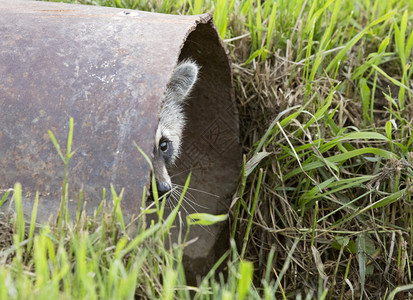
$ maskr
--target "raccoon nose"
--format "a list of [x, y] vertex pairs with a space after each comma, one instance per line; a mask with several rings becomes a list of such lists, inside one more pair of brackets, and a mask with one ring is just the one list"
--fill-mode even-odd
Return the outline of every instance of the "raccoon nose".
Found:
[[157, 182], [157, 188], [159, 196], [162, 196], [170, 191], [172, 187], [171, 186], [169, 183], [165, 182]]

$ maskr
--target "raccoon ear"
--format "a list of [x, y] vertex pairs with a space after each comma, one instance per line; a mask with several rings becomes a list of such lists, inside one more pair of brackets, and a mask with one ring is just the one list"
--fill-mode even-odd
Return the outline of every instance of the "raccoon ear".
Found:
[[184, 101], [187, 95], [188, 95], [196, 81], [198, 76], [199, 66], [194, 62], [190, 60], [185, 60], [176, 66], [168, 87], [168, 90], [172, 97], [180, 101]]

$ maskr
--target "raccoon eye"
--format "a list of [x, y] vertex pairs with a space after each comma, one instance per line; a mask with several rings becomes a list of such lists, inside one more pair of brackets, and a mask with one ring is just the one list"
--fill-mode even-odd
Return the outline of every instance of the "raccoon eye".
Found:
[[169, 143], [170, 143], [170, 141], [166, 139], [161, 139], [160, 144], [159, 142], [159, 147], [161, 151], [166, 152], [167, 152]]
[[166, 141], [160, 143], [160, 147], [161, 151], [166, 152], [168, 148], [168, 145]]

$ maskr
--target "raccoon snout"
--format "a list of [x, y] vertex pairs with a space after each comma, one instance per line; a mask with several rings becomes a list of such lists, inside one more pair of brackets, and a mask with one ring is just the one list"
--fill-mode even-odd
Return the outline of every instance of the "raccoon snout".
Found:
[[160, 197], [172, 190], [172, 184], [171, 179], [166, 168], [165, 162], [157, 156], [153, 161], [153, 171], [155, 176], [156, 182], [156, 186], [158, 193], [159, 197]]
[[169, 183], [160, 181], [158, 183], [158, 181], [156, 182], [157, 186], [158, 193], [160, 197], [169, 192], [172, 188], [172, 187]]

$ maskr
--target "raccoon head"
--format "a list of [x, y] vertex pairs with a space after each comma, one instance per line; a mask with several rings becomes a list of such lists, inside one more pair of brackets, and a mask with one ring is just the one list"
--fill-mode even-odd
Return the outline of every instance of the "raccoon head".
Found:
[[167, 170], [167, 167], [173, 164], [179, 155], [182, 141], [182, 135], [185, 124], [185, 116], [183, 110], [184, 101], [185, 101], [197, 79], [199, 68], [197, 64], [190, 60], [186, 60], [177, 65], [167, 88], [160, 115], [160, 119], [155, 138], [155, 145], [153, 151], [153, 169], [156, 181], [158, 193], [161, 196], [168, 192], [172, 189], [172, 182]]

